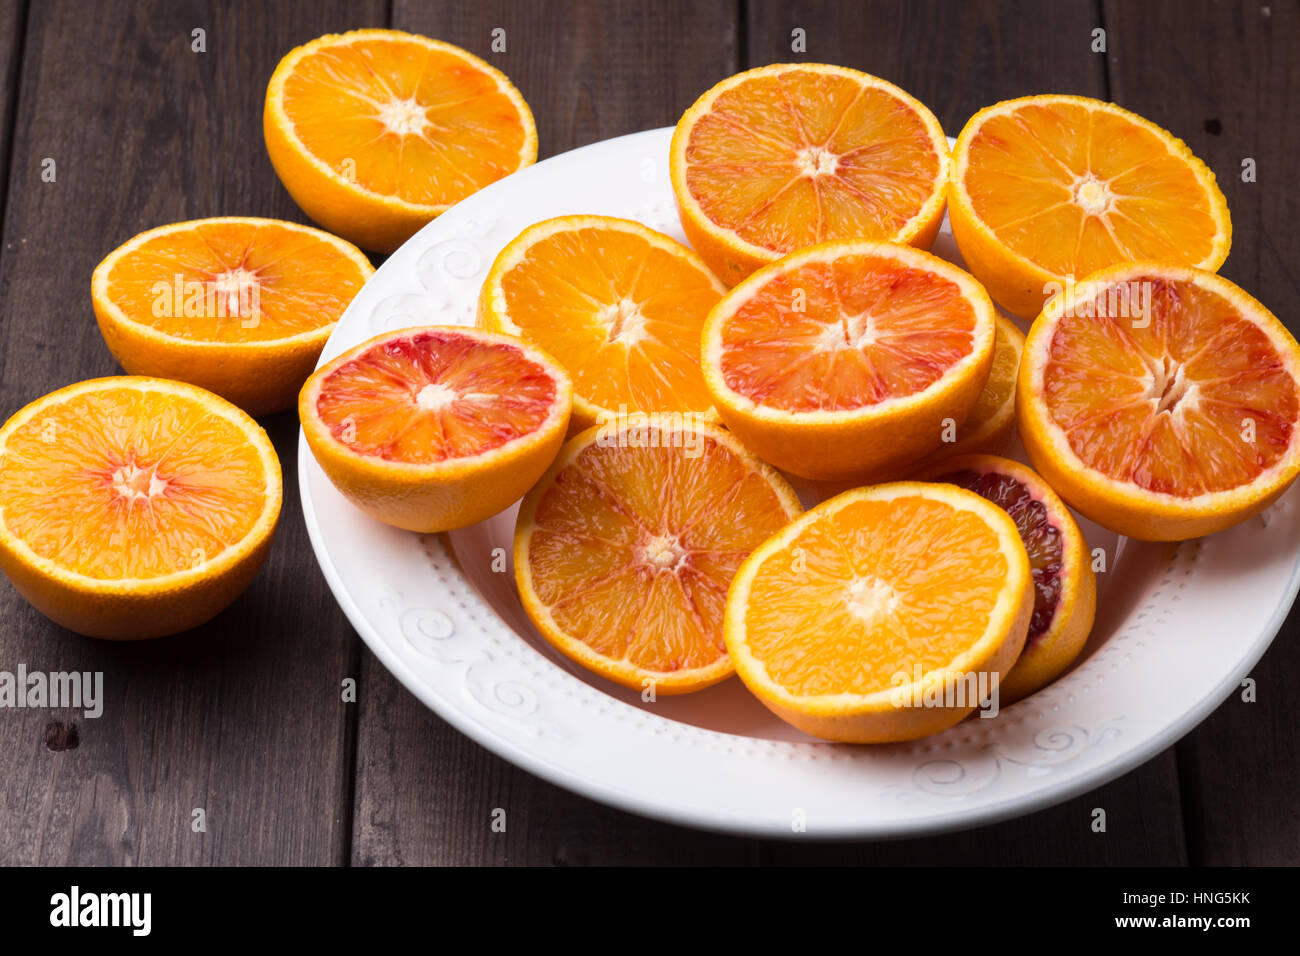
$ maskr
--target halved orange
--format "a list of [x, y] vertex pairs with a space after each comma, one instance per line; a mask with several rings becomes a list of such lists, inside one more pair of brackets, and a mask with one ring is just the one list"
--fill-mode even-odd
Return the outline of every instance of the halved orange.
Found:
[[923, 464], [962, 455], [1000, 452], [1011, 440], [1016, 431], [1015, 412], [1015, 386], [1026, 337], [1015, 324], [1002, 315], [997, 315], [994, 353], [988, 377], [970, 413], [964, 421], [944, 430], [943, 443], [924, 460]]
[[206, 622], [240, 595], [253, 580], [269, 549], [282, 501], [281, 469], [266, 433], [245, 413], [214, 394], [186, 383], [123, 375], [85, 381], [48, 394], [17, 411], [0, 430], [0, 566], [17, 590], [41, 612], [64, 627], [89, 636], [120, 639], [150, 638], [176, 633]]
[[389, 253], [444, 210], [483, 187], [535, 162], [537, 151], [536, 127], [529, 106], [502, 72], [457, 46], [397, 30], [369, 29], [323, 36], [291, 51], [279, 63], [268, 85], [263, 121], [267, 149], [274, 168], [292, 197], [314, 221], [368, 249]]
[[174, 223], [141, 233], [113, 251], [97, 266], [92, 279], [92, 301], [99, 328], [112, 355], [129, 373], [182, 380], [208, 389], [255, 415], [290, 408], [341, 314], [374, 270], [364, 253], [351, 244], [322, 231], [294, 223], [246, 217], [225, 217]]
[[986, 293], [972, 277], [957, 267], [926, 252], [904, 245], [855, 240], [823, 244], [792, 254], [764, 268], [737, 285], [711, 312], [703, 334], [703, 375], [721, 417], [749, 448], [776, 466], [802, 477], [823, 480], [863, 478], [906, 468], [940, 445], [946, 425], [967, 419], [987, 379], [994, 353], [995, 313]]
[[989, 455], [959, 456], [920, 473], [917, 479], [947, 483], [971, 490], [1004, 509], [1015, 522], [1029, 557], [1035, 592], [1034, 607], [1024, 647], [1014, 666], [998, 685], [999, 703], [1008, 705], [1035, 692], [1056, 679], [1071, 664], [1083, 648], [1092, 627], [1096, 605], [1096, 584], [1088, 546], [1072, 515], [1054, 491], [1028, 467], [1010, 459]]
[[671, 178], [684, 230], [692, 245], [726, 284], [733, 285], [761, 266], [799, 248], [831, 240], [857, 238], [898, 241], [929, 249], [943, 216], [950, 160], [947, 140], [936, 118], [926, 107], [897, 86], [859, 71], [822, 64], [780, 64], [744, 71], [717, 84], [698, 99], [677, 124], [670, 150]]
[[1017, 414], [1024, 445], [1035, 468], [1066, 501], [1092, 520], [1121, 534], [1149, 540], [1181, 540], [1221, 530], [1263, 509], [1284, 491], [1300, 472], [1300, 345], [1270, 311], [1236, 285], [1210, 272], [1158, 263], [1131, 263], [1100, 271], [1044, 311], [1028, 336], [1017, 387]]
[[724, 604], [733, 573], [752, 549], [801, 511], [797, 497], [777, 473], [750, 454], [735, 438], [717, 426], [684, 422], [679, 415], [633, 416], [586, 430], [569, 441], [546, 476], [526, 497], [519, 512], [514, 544], [515, 573], [523, 606], [541, 634], [563, 654], [591, 671], [630, 688], [669, 695], [697, 691], [733, 674], [722, 636]]
[[996, 300], [1021, 318], [1030, 319], [1068, 282], [1126, 260], [1153, 259], [1216, 271], [1229, 254], [1232, 228], [1227, 205], [1211, 171], [1179, 139], [1153, 123], [1114, 104], [1078, 96], [1040, 95], [1004, 101], [979, 111], [964, 127], [954, 147], [948, 209], [954, 237], [970, 270]]
[[807, 733], [836, 741], [864, 743], [911, 740], [954, 725], [992, 695], [997, 680], [1011, 668], [1024, 644], [1034, 603], [1029, 561], [1014, 522], [1007, 513], [978, 495], [952, 485], [900, 482], [847, 491], [817, 506], [757, 547], [736, 573], [726, 605], [725, 640], [738, 674], [750, 690], [778, 716]]
[[621, 412], [682, 412], [706, 419], [716, 419], [699, 367], [699, 337], [706, 315], [726, 291], [695, 253], [669, 237], [633, 221], [601, 216], [565, 216], [531, 225], [500, 252], [482, 287], [477, 318], [481, 327], [517, 335], [556, 356], [574, 378], [574, 427], [579, 430]]
[[464, 327], [430, 326], [379, 334], [332, 360], [313, 373], [299, 395], [299, 414], [307, 444], [329, 480], [357, 507], [375, 519], [408, 531], [437, 532], [474, 524], [510, 506], [547, 470], [563, 442], [571, 410], [572, 388], [567, 374], [549, 355], [512, 337]]

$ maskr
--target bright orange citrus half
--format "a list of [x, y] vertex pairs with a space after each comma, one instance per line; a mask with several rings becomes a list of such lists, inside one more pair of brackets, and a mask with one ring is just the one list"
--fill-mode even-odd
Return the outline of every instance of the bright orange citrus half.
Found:
[[677, 124], [669, 154], [672, 183], [687, 237], [722, 281], [732, 286], [759, 267], [801, 247], [838, 239], [863, 238], [904, 242], [926, 249], [933, 243], [943, 215], [950, 160], [947, 140], [936, 118], [924, 105], [890, 82], [851, 69], [821, 64], [782, 64], [753, 69], [725, 79], [701, 96]]
[[1018, 380], [1017, 411], [1022, 440], [1035, 468], [1067, 502], [1092, 520], [1119, 533], [1148, 540], [1182, 540], [1223, 529], [1265, 508], [1300, 474], [1300, 348], [1285, 327], [1263, 305], [1229, 281], [1209, 272], [1157, 263], [1131, 263], [1091, 275], [1073, 294], [1049, 305], [1030, 331]]
[[482, 327], [519, 336], [553, 354], [574, 376], [574, 429], [584, 428], [622, 412], [683, 412], [707, 419], [716, 418], [699, 367], [699, 337], [706, 315], [726, 291], [694, 252], [667, 236], [632, 221], [600, 216], [566, 216], [530, 225], [498, 255], [482, 287], [477, 320]]
[[537, 139], [533, 117], [525, 101], [506, 76], [486, 62], [453, 45], [396, 30], [368, 29], [321, 37], [291, 51], [279, 63], [268, 85], [263, 122], [267, 149], [276, 172], [298, 205], [320, 225], [368, 249], [389, 253], [452, 204], [536, 161]]
[[703, 334], [704, 377], [722, 419], [749, 448], [774, 465], [802, 477], [823, 480], [849, 479], [902, 471], [941, 444], [944, 430], [967, 419], [987, 379], [994, 353], [995, 312], [983, 288], [963, 270], [928, 253], [905, 245], [857, 240], [822, 244], [790, 255], [758, 271], [731, 290], [711, 312]]
[[233, 601], [251, 582], [269, 550], [282, 499], [280, 464], [264, 431], [244, 412], [210, 392], [181, 382], [124, 375], [81, 382], [44, 396], [15, 413], [0, 430], [0, 566], [19, 592], [54, 622], [85, 635], [123, 640], [174, 634], [205, 622]]
[[953, 233], [969, 269], [998, 302], [1022, 318], [1033, 319], [1050, 296], [1067, 282], [1120, 262], [1149, 258], [1216, 271], [1229, 254], [1231, 226], [1227, 205], [1211, 171], [1178, 139], [1155, 124], [1113, 104], [1077, 96], [1041, 95], [1001, 102], [980, 111], [965, 125], [954, 147], [948, 209]]
[[735, 575], [726, 605], [725, 640], [740, 678], [777, 715], [807, 733], [837, 741], [864, 743], [910, 740], [953, 726], [992, 695], [996, 680], [1010, 669], [1023, 647], [1034, 604], [1030, 563], [1015, 524], [1005, 511], [970, 491], [950, 485], [901, 482], [848, 491], [817, 506], [757, 547]]
[[642, 692], [680, 694], [708, 687], [734, 673], [721, 635], [725, 598], [734, 572], [751, 550], [801, 511], [797, 497], [784, 480], [720, 427], [682, 422], [679, 417], [634, 415], [622, 421], [595, 426], [570, 440], [548, 473], [526, 497], [520, 510], [514, 542], [515, 573], [523, 606], [543, 636], [569, 659], [609, 679]]
[[283, 221], [242, 217], [227, 217], [174, 223], [141, 233], [109, 254], [97, 267], [92, 278], [92, 303], [108, 349], [128, 373], [185, 380], [214, 392], [254, 415], [290, 408], [340, 316], [374, 270], [365, 255], [353, 245], [317, 229]]
[[572, 389], [568, 375], [549, 355], [509, 336], [463, 327], [431, 326], [380, 334], [326, 363], [310, 377], [299, 396], [299, 415], [308, 445], [325, 474], [352, 503], [377, 520], [411, 531], [436, 532], [474, 524], [511, 505], [546, 471], [563, 442], [571, 409]]
[[972, 410], [965, 420], [944, 432], [943, 442], [937, 450], [926, 457], [923, 464], [962, 455], [1001, 452], [1015, 434], [1015, 386], [1026, 337], [1015, 324], [1002, 315], [997, 315], [994, 354], [989, 374]]

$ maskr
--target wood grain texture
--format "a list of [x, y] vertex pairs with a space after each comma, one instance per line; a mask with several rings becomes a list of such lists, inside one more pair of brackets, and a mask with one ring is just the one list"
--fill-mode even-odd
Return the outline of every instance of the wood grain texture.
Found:
[[[8, 164], [11, 151], [10, 135], [13, 124], [18, 88], [18, 71], [27, 5], [25, 0], [0, 0], [0, 185], [8, 180]], [[0, 192], [0, 217], [4, 216], [4, 196]]]
[[[747, 0], [747, 61], [751, 67], [780, 62], [827, 62], [859, 69], [899, 84], [933, 111], [951, 137], [978, 109], [1003, 99], [1044, 92], [1098, 95], [1105, 90], [1104, 59], [1089, 49], [1091, 30], [1098, 25], [1098, 10], [1093, 0], [1057, 0], [1053, 2], [955, 3], [944, 0], [839, 3], [834, 0]], [[802, 30], [807, 52], [792, 51], [793, 31]]]
[[[0, 713], [0, 863], [151, 864], [196, 863], [326, 864], [346, 861], [353, 717], [340, 700], [340, 683], [356, 665], [357, 641], [331, 598], [311, 555], [296, 493], [296, 419], [291, 412], [264, 421], [281, 457], [287, 486], [275, 548], [255, 584], [236, 604], [205, 627], [163, 641], [129, 644], [95, 642], [59, 629], [31, 609], [6, 582], [0, 583], [0, 664], [4, 669], [104, 671], [104, 716], [8, 709]], [[27, 26], [0, 264], [0, 413], [6, 417], [23, 404], [66, 383], [119, 371], [100, 340], [89, 302], [90, 271], [103, 255], [139, 230], [163, 223], [216, 213], [301, 218], [273, 174], [262, 145], [260, 115], [265, 84], [281, 54], [325, 29], [383, 18], [383, 3], [270, 6], [254, 2], [91, 4], [58, 1], [33, 4]], [[76, 723], [78, 746], [55, 753], [45, 743], [50, 722], [55, 743]], [[206, 29], [206, 53], [191, 51], [191, 30]], [[192, 832], [192, 810], [206, 811], [206, 833]], [[41, 181], [43, 158], [55, 160], [56, 181]]]
[[[1213, 169], [1228, 202], [1233, 222], [1233, 248], [1221, 272], [1262, 301], [1296, 334], [1300, 334], [1300, 241], [1294, 225], [1300, 214], [1300, 129], [1294, 105], [1300, 98], [1300, 15], [1294, 3], [1221, 3], [1159, 0], [1144, 3], [1106, 2], [1111, 87], [1115, 101], [1146, 116], [1180, 137]], [[1300, 702], [1291, 690], [1300, 682], [1300, 614], [1293, 612], [1252, 674], [1257, 683], [1258, 703], [1244, 703], [1237, 691], [1178, 747], [1192, 863], [1212, 865], [1300, 864], [1300, 814], [1296, 799], [1297, 768], [1300, 764]], [[1242, 181], [1242, 161], [1255, 160], [1256, 182]]]
[[[353, 861], [361, 865], [474, 863], [555, 864], [660, 863], [745, 863], [755, 855], [753, 842], [696, 833], [608, 809], [538, 780], [480, 748], [426, 709], [367, 652], [363, 656], [356, 785]], [[497, 0], [429, 4], [397, 0], [392, 25], [459, 44], [501, 68], [521, 90], [536, 115], [542, 157], [617, 135], [673, 123], [698, 94], [737, 69], [734, 8], [717, 4], [600, 2], [518, 4]], [[506, 30], [506, 53], [491, 52], [492, 29]], [[490, 825], [494, 808], [505, 810], [506, 833], [493, 832]]]
[[[718, 2], [619, 0], [559, 0], [543, 3], [520, 3], [509, 0], [458, 0], [428, 4], [418, 0], [394, 0], [393, 26], [457, 43], [495, 65], [510, 77], [533, 109], [538, 128], [541, 158], [614, 136], [675, 123], [685, 109], [711, 85], [737, 70], [737, 6]], [[506, 52], [492, 52], [492, 30], [505, 29]]]

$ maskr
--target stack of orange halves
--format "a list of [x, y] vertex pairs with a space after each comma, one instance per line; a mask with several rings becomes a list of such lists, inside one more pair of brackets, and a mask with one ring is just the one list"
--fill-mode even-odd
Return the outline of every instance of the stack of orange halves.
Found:
[[[1003, 705], [1037, 691], [1067, 669], [1087, 639], [1096, 605], [1093, 557], [1066, 505], [1119, 534], [1173, 541], [1224, 529], [1265, 507], [1300, 473], [1300, 349], [1268, 309], [1215, 273], [1230, 249], [1229, 213], [1211, 172], [1168, 132], [1112, 104], [1071, 96], [1038, 96], [996, 104], [974, 115], [951, 149], [934, 115], [897, 86], [848, 68], [803, 63], [756, 68], [718, 83], [685, 112], [670, 143], [671, 181], [690, 248], [632, 221], [582, 214], [534, 223], [501, 251], [481, 288], [477, 329], [432, 326], [383, 334], [325, 364], [308, 378], [297, 399], [306, 440], [327, 475], [357, 506], [378, 520], [421, 533], [463, 527], [523, 498], [513, 549], [520, 600], [540, 632], [567, 657], [613, 681], [649, 694], [697, 691], [737, 673], [759, 699], [789, 723], [826, 739], [860, 742], [905, 740], [951, 727], [980, 703], [961, 689], [997, 687]], [[537, 145], [526, 106], [505, 80], [482, 64], [482, 89], [453, 100], [434, 69], [410, 82], [413, 59], [381, 56], [386, 44], [426, 44], [429, 63], [467, 53], [402, 34], [367, 31], [319, 40], [285, 57], [267, 96], [267, 146], [290, 191], [317, 221], [372, 248], [390, 249], [452, 201], [532, 160]], [[119, 488], [165, 502], [139, 466], [100, 484], [107, 523]], [[929, 253], [945, 214], [970, 273]], [[452, 126], [496, 138], [426, 151], [418, 144]], [[18, 480], [10, 472], [13, 421], [0, 434], [6, 523]], [[196, 326], [140, 319], [139, 295], [124, 312], [161, 338], [183, 338]], [[213, 349], [203, 371], [242, 367], [233, 351]], [[337, 253], [336, 279], [306, 286], [346, 304]], [[1018, 431], [1035, 470], [1001, 456]], [[248, 379], [297, 386], [302, 368]], [[828, 499], [805, 512], [784, 473], [796, 477], [807, 499]], [[477, 110], [459, 127], [447, 119], [466, 100]], [[1031, 323], [1027, 338], [994, 304]], [[28, 416], [24, 441], [36, 441], [38, 413]]]

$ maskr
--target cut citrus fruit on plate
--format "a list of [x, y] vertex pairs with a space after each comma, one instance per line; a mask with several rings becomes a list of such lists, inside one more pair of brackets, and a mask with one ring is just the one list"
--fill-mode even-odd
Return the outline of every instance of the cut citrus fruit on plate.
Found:
[[1082, 650], [1092, 627], [1096, 606], [1096, 582], [1087, 543], [1064, 503], [1038, 475], [1021, 463], [991, 455], [960, 456], [918, 474], [918, 479], [952, 484], [974, 492], [1004, 509], [1015, 523], [1028, 554], [1035, 591], [1034, 607], [1024, 647], [1012, 670], [1001, 679], [998, 690], [1000, 705], [1007, 705], [1032, 694], [1060, 676]]
[[1004, 316], [997, 315], [994, 353], [989, 374], [972, 410], [963, 422], [945, 430], [941, 447], [925, 459], [924, 464], [962, 455], [999, 452], [1009, 444], [1015, 432], [1015, 385], [1026, 337], [1015, 324]]
[[84, 381], [49, 394], [18, 410], [0, 430], [0, 566], [18, 591], [42, 613], [68, 629], [90, 636], [118, 639], [150, 638], [177, 633], [207, 621], [237, 598], [253, 580], [269, 549], [282, 501], [281, 470], [266, 433], [244, 412], [212, 393], [184, 383], [144, 377], [121, 376]]
[[1014, 522], [1005, 511], [976, 494], [951, 485], [899, 482], [845, 492], [815, 507], [754, 550], [736, 573], [726, 606], [725, 641], [739, 675], [750, 690], [775, 714], [807, 733], [835, 741], [865, 743], [911, 740], [947, 729], [991, 698], [998, 679], [1012, 667], [1024, 644], [1035, 600], [1028, 556]]
[[935, 116], [922, 104], [894, 84], [855, 70], [823, 64], [779, 64], [750, 70], [723, 80], [698, 99], [677, 124], [669, 154], [672, 184], [687, 237], [721, 279], [731, 286], [761, 266], [799, 248], [837, 239], [862, 238], [898, 241], [929, 249], [942, 222], [950, 161], [948, 142]]
[[955, 144], [948, 206], [953, 235], [971, 272], [983, 283], [995, 300], [1023, 319], [1035, 318], [1049, 297], [1070, 281], [1124, 261], [1153, 259], [1216, 271], [1227, 257], [1232, 239], [1228, 207], [1211, 171], [1179, 139], [1153, 123], [1114, 104], [1078, 96], [1040, 95], [1001, 102], [980, 111], [965, 125]]
[[289, 222], [245, 217], [226, 217], [174, 223], [141, 233], [110, 253], [97, 267], [92, 278], [92, 303], [98, 323], [109, 350], [125, 370], [133, 374], [182, 380], [210, 390], [255, 415], [290, 408], [344, 309], [374, 271], [366, 256], [351, 244], [319, 230]]
[[1094, 521], [1121, 534], [1148, 540], [1181, 540], [1221, 530], [1265, 508], [1300, 474], [1300, 387], [1300, 348], [1285, 327], [1260, 303], [1228, 280], [1205, 271], [1154, 263], [1131, 263], [1099, 272], [1045, 310], [1029, 333], [1017, 386], [1017, 413], [1022, 438], [1033, 466], [1069, 504]]
[[601, 216], [567, 216], [533, 224], [503, 249], [492, 266], [481, 290], [478, 314], [479, 326], [520, 336], [553, 354], [569, 371], [574, 381], [574, 427], [576, 431], [615, 415], [633, 412], [681, 412], [708, 419], [716, 418], [699, 367], [699, 337], [706, 315], [726, 291], [694, 252], [669, 237], [633, 221]]
[[858, 240], [822, 244], [790, 255], [757, 272], [731, 290], [711, 312], [703, 334], [704, 378], [722, 419], [749, 448], [774, 465], [802, 477], [820, 480], [852, 479], [905, 468], [941, 445], [944, 429], [966, 420], [986, 382], [994, 353], [995, 313], [987, 294], [973, 278], [953, 264], [906, 245]]
[[722, 623], [727, 590], [736, 569], [753, 548], [784, 525], [802, 510], [793, 491], [775, 471], [752, 456], [734, 437], [715, 425], [674, 422], [665, 417], [633, 415], [619, 422], [595, 426], [570, 439], [546, 477], [527, 495], [519, 512], [514, 541], [515, 572], [523, 607], [542, 635], [563, 654], [591, 671], [637, 691], [672, 695], [700, 690], [734, 673], [723, 641]]
[[299, 396], [299, 414], [307, 444], [329, 480], [358, 508], [378, 521], [411, 531], [434, 532], [472, 525], [506, 508], [532, 486], [552, 462], [564, 440], [572, 403], [572, 387], [566, 372], [547, 354], [508, 336], [463, 327], [431, 326], [383, 333], [338, 356], [312, 374]]
[[369, 29], [323, 36], [291, 51], [278, 64], [267, 89], [263, 121], [267, 150], [277, 174], [298, 205], [316, 222], [370, 250], [389, 253], [448, 207], [485, 186], [535, 162], [538, 139], [531, 111], [519, 92], [499, 70], [457, 46], [395, 30]]

